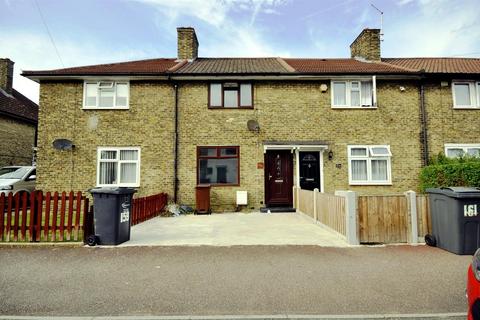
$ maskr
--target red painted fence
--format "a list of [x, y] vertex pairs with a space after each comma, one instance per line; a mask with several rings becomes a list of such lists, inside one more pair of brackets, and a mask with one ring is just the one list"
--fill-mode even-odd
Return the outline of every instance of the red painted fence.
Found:
[[132, 218], [131, 225], [135, 225], [139, 223], [143, 222], [157, 216], [164, 211], [168, 199], [166, 193], [161, 193], [155, 195], [139, 198], [133, 199], [132, 208]]
[[[1, 192], [0, 197], [0, 242], [44, 242], [77, 241], [85, 240], [87, 236], [94, 233], [93, 207], [89, 205], [89, 199], [80, 192], [48, 192], [44, 194], [40, 191], [36, 191], [28, 195], [26, 193], [6, 196]], [[133, 199], [132, 208], [131, 224], [134, 225], [157, 216], [165, 209], [167, 202], [167, 194], [161, 193], [156, 195]]]
[[26, 193], [6, 196], [3, 192], [0, 196], [0, 242], [19, 241], [41, 242], [72, 241], [80, 241], [83, 235], [86, 219], [83, 218], [91, 212], [89, 205], [89, 199], [83, 196], [81, 192], [68, 192], [55, 193], [48, 192], [44, 194], [40, 191], [36, 191], [28, 195]]

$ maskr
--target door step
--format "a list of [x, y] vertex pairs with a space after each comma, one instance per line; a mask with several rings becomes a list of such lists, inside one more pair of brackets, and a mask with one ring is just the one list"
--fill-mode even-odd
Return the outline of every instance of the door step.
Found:
[[296, 212], [296, 209], [292, 207], [262, 207], [261, 209], [260, 207], [260, 212], [265, 213], [267, 213], [269, 210], [271, 213], [290, 212]]

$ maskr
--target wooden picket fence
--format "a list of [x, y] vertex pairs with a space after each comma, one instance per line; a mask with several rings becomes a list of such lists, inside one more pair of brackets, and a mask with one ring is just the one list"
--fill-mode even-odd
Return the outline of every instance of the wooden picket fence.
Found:
[[132, 217], [131, 224], [134, 225], [143, 222], [159, 215], [163, 212], [167, 204], [168, 198], [166, 193], [161, 193], [155, 195], [133, 199], [132, 208]]
[[3, 192], [0, 196], [0, 214], [3, 216], [0, 219], [0, 242], [5, 242], [16, 241], [24, 242], [28, 241], [33, 242], [80, 241], [84, 238], [83, 231], [89, 219], [84, 219], [92, 209], [89, 206], [89, 199], [83, 196], [81, 192], [53, 192], [55, 193], [48, 192], [44, 194], [40, 191], [34, 191], [30, 195], [17, 193], [14, 197], [10, 193], [7, 197]]

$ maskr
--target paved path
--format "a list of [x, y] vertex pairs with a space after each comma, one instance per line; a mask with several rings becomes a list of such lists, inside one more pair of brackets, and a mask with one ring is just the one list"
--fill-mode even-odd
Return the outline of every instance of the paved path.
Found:
[[312, 246], [166, 247], [90, 248], [0, 248], [0, 315], [72, 315], [97, 316], [120, 315], [282, 315], [389, 314], [438, 313], [465, 312], [465, 279], [466, 269], [471, 260], [471, 256], [459, 256], [434, 248], [423, 246], [406, 246], [331, 248]]
[[166, 218], [158, 217], [142, 223], [133, 227], [131, 233], [131, 241], [125, 243], [121, 246], [160, 246], [183, 245], [209, 245], [220, 246], [243, 245], [313, 245], [333, 247], [347, 247], [347, 243], [335, 233], [321, 227], [305, 216], [295, 213], [275, 213], [271, 214], [259, 213], [231, 213], [227, 214], [202, 215], [194, 215]]

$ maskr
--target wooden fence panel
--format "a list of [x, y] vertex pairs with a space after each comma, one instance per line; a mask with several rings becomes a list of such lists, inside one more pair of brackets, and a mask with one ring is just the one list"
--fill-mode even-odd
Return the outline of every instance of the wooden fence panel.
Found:
[[299, 200], [298, 198], [299, 207], [298, 209], [303, 213], [308, 215], [313, 218], [314, 218], [314, 214], [313, 201], [314, 192], [313, 191], [300, 189], [299, 192]]
[[344, 197], [337, 196], [330, 194], [320, 193], [316, 193], [317, 219], [318, 221], [334, 230], [343, 235], [346, 236], [346, 222], [345, 201]]
[[417, 206], [418, 228], [418, 236], [423, 238], [426, 234], [430, 234], [431, 232], [431, 224], [429, 200], [428, 195], [418, 195], [417, 198]]
[[358, 209], [360, 229], [360, 241], [366, 243], [386, 243], [407, 242], [408, 218], [408, 211], [407, 200], [404, 195], [395, 195], [391, 196], [358, 196]]

